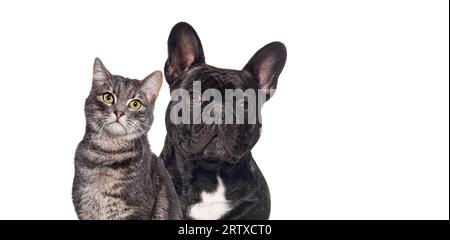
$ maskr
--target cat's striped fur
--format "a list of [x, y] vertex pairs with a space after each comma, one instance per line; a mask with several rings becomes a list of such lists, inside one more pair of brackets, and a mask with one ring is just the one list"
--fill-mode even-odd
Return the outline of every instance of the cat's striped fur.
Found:
[[[161, 160], [151, 152], [147, 137], [147, 133], [153, 121], [153, 108], [162, 78], [161, 72], [156, 72], [142, 81], [129, 79], [110, 74], [97, 58], [94, 68], [94, 80], [92, 90], [85, 103], [86, 121], [86, 130], [84, 138], [77, 147], [75, 158], [75, 174], [73, 186], [73, 201], [79, 219], [180, 219], [181, 215], [178, 199], [173, 186], [172, 181]], [[142, 109], [135, 111], [126, 108], [130, 99], [139, 99], [142, 103]], [[111, 92], [115, 97], [115, 101], [112, 105], [104, 103], [99, 96], [106, 92]], [[118, 109], [125, 113], [120, 123], [118, 116], [115, 122], [111, 120]], [[110, 131], [114, 123], [116, 130]]]

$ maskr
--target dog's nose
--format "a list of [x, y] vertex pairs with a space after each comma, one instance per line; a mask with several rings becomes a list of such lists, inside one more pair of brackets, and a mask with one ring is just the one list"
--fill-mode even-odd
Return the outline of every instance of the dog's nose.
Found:
[[122, 111], [114, 111], [114, 112], [116, 116], [117, 120], [120, 120], [118, 119], [124, 115], [124, 112]]

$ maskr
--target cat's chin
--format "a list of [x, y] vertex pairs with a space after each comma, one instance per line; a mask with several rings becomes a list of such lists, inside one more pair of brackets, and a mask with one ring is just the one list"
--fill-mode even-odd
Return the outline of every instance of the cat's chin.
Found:
[[106, 126], [105, 125], [105, 129], [110, 135], [117, 136], [123, 136], [127, 134], [127, 131], [125, 127], [121, 124], [117, 122], [112, 122], [114, 123], [111, 123]]

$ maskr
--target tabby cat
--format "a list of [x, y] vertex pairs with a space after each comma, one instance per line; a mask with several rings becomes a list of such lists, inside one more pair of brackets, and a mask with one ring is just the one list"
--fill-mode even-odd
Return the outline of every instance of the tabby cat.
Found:
[[84, 138], [78, 145], [75, 156], [75, 173], [72, 196], [76, 212], [80, 219], [179, 219], [182, 217], [177, 196], [170, 177], [161, 160], [151, 152], [147, 134], [152, 124], [154, 104], [162, 83], [162, 73], [157, 70], [141, 81], [110, 74], [101, 61], [96, 57], [94, 65], [94, 71], [92, 89], [85, 103], [86, 127]]

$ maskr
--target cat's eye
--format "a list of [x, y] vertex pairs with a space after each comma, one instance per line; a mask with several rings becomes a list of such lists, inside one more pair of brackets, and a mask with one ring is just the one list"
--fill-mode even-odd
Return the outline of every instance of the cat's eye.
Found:
[[138, 100], [133, 100], [129, 103], [129, 107], [134, 110], [138, 110], [142, 107], [142, 103]]
[[114, 101], [114, 97], [111, 93], [107, 92], [108, 93], [104, 93], [102, 97], [102, 98], [105, 103], [112, 104]]

